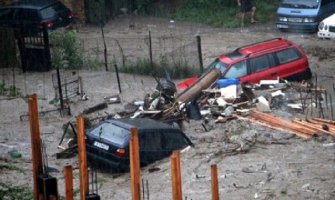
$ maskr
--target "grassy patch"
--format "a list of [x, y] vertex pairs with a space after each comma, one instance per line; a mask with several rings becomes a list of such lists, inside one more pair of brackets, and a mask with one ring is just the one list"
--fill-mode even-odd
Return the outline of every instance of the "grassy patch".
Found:
[[3, 170], [12, 170], [17, 171], [21, 173], [25, 174], [25, 171], [22, 169], [10, 164], [0, 164], [0, 172]]
[[126, 65], [122, 67], [120, 67], [119, 71], [125, 73], [137, 74], [144, 75], [154, 75], [157, 77], [165, 77], [167, 71], [171, 77], [174, 78], [184, 78], [194, 74], [194, 70], [191, 70], [189, 67], [185, 66], [172, 66], [168, 65], [163, 62], [159, 64], [154, 63], [151, 65], [150, 61], [147, 59], [138, 59], [137, 61]]
[[33, 199], [33, 194], [30, 188], [29, 188], [25, 186], [15, 186], [8, 184], [0, 182], [0, 199], [17, 200], [29, 200]]
[[[210, 25], [219, 27], [223, 26], [229, 28], [234, 28], [239, 27], [240, 23], [239, 12], [240, 14], [240, 9], [237, 5], [236, 1], [224, 4], [219, 1], [213, 0], [203, 1], [199, 0], [195, 1], [186, 0], [182, 0], [180, 8], [174, 13], [172, 13], [172, 18], [175, 18], [176, 20], [193, 22], [202, 23]], [[252, 3], [257, 7], [255, 18], [262, 23], [273, 21], [276, 17], [276, 10], [280, 2], [276, 0], [263, 1], [261, 0], [257, 0]]]

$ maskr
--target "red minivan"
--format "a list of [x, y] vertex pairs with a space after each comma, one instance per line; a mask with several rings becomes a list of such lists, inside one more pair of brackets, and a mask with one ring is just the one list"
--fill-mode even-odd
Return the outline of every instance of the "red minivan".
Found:
[[[283, 38], [276, 38], [240, 47], [230, 53], [221, 55], [207, 67], [200, 79], [204, 78], [211, 70], [215, 68], [221, 71], [221, 75], [220, 79], [231, 78], [238, 78], [241, 84], [253, 84], [258, 83], [262, 80], [273, 80], [279, 78], [285, 79], [291, 81], [307, 80], [311, 78], [311, 71], [309, 67], [307, 56], [300, 47], [291, 41]], [[178, 84], [177, 87], [180, 90], [184, 90], [195, 83], [199, 78], [197, 77], [193, 77]]]

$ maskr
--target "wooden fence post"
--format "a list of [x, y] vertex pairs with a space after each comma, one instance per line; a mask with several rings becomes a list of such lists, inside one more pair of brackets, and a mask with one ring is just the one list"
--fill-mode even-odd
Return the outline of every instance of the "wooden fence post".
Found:
[[171, 172], [172, 190], [173, 200], [182, 200], [182, 195], [181, 182], [180, 157], [180, 152], [176, 151], [171, 155], [170, 159], [171, 163]]
[[139, 144], [138, 129], [134, 128], [131, 128], [131, 137], [129, 146], [130, 162], [130, 168], [131, 182], [132, 200], [140, 200], [140, 167], [139, 148]]
[[217, 165], [211, 165], [211, 184], [212, 196], [212, 200], [219, 200], [219, 196], [218, 181], [217, 169]]
[[87, 166], [86, 147], [85, 137], [84, 124], [84, 118], [82, 117], [78, 117], [77, 120], [77, 129], [78, 131], [77, 136], [78, 146], [79, 166], [79, 170], [80, 176], [79, 174], [80, 182], [80, 194], [81, 200], [85, 200], [86, 196], [88, 193], [89, 188], [88, 185], [88, 171]]
[[73, 170], [71, 165], [69, 165], [64, 167], [65, 186], [65, 200], [73, 200]]
[[31, 139], [32, 159], [33, 174], [34, 188], [34, 200], [39, 200], [39, 193], [40, 193], [38, 189], [38, 176], [43, 173], [43, 165], [42, 161], [41, 144], [40, 134], [39, 123], [38, 109], [37, 100], [37, 96], [38, 95], [34, 94], [28, 98], [29, 110], [29, 119], [30, 125]]

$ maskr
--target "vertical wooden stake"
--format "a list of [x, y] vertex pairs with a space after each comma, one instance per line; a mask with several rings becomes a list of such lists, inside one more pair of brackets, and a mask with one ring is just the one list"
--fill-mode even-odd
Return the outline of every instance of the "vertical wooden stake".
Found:
[[88, 183], [88, 171], [87, 166], [86, 147], [85, 137], [84, 126], [84, 121], [83, 117], [78, 117], [77, 120], [77, 131], [78, 129], [77, 137], [78, 145], [79, 165], [79, 170], [80, 176], [79, 174], [80, 182], [80, 194], [81, 200], [85, 200], [86, 196], [88, 193], [88, 188], [89, 190]]
[[173, 200], [182, 200], [181, 180], [180, 167], [180, 154], [177, 150], [175, 153], [174, 151], [170, 158], [171, 164], [171, 172], [172, 186], [172, 190]]
[[140, 168], [139, 149], [139, 143], [138, 130], [135, 128], [131, 128], [131, 137], [129, 146], [130, 162], [131, 185], [132, 196], [132, 200], [140, 200]]
[[71, 165], [69, 165], [64, 167], [65, 186], [65, 200], [73, 200], [73, 170]]
[[177, 176], [178, 174], [177, 178], [178, 190], [178, 194], [181, 200], [182, 198], [182, 189], [181, 174], [180, 156], [180, 152], [178, 151], [174, 152], [175, 156], [176, 154], [177, 168]]
[[38, 95], [34, 94], [28, 98], [29, 110], [29, 120], [30, 124], [31, 140], [32, 157], [34, 188], [34, 200], [38, 200], [39, 198], [38, 183], [38, 175], [43, 173], [43, 165], [42, 161], [41, 144], [40, 134], [39, 123], [38, 109], [37, 100], [37, 96]]
[[218, 183], [217, 166], [215, 165], [211, 165], [211, 180], [212, 196], [212, 200], [219, 200], [219, 194]]

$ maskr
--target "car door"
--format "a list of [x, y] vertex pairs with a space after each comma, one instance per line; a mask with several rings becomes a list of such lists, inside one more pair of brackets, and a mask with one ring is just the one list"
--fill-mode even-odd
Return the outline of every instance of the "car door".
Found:
[[262, 80], [270, 80], [277, 79], [278, 75], [275, 68], [274, 69], [275, 63], [272, 54], [267, 54], [255, 57], [249, 59], [247, 63], [248, 63], [248, 73], [247, 77], [242, 82], [247, 83], [251, 84], [258, 83]]
[[188, 138], [181, 132], [177, 130], [167, 130], [167, 131], [163, 133], [164, 137], [164, 141], [163, 146], [165, 153], [166, 156], [170, 155], [173, 151], [177, 150], [181, 150], [187, 147], [187, 146], [191, 146], [192, 144]]
[[156, 160], [158, 160], [165, 156], [163, 151], [162, 153], [162, 143], [163, 139], [159, 133], [160, 132], [150, 131], [145, 130], [141, 132], [140, 133], [139, 141], [140, 147], [140, 156], [141, 164], [144, 165], [151, 163]]
[[304, 72], [308, 66], [308, 62], [306, 58], [305, 60], [301, 54], [300, 54], [296, 48], [292, 47], [293, 48], [286, 49], [273, 53], [276, 63], [275, 72], [272, 73], [277, 73], [280, 78], [285, 78]]

